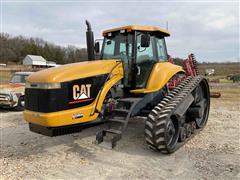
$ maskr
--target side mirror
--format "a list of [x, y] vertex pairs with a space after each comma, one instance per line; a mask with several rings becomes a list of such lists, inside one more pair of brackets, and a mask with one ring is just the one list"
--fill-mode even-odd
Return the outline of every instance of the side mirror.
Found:
[[100, 51], [100, 43], [99, 42], [95, 42], [94, 49], [96, 53], [99, 53]]
[[150, 46], [150, 35], [148, 34], [145, 34], [141, 35], [141, 47], [145, 47], [145, 48]]

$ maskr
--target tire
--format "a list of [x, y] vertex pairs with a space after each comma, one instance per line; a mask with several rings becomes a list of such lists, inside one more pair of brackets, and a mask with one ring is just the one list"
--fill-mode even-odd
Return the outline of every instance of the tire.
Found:
[[19, 96], [18, 103], [18, 104], [15, 108], [15, 110], [19, 111], [23, 111], [24, 109], [24, 98], [22, 95], [20, 98]]

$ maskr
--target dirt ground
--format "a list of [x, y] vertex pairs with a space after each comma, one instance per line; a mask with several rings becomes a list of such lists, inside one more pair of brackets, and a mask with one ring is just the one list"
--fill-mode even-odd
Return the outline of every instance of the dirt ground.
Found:
[[213, 86], [222, 92], [222, 97], [218, 99], [211, 99], [211, 107], [209, 120], [206, 128], [175, 153], [170, 155], [162, 155], [147, 148], [143, 135], [144, 127], [144, 121], [137, 119], [131, 121], [125, 134], [115, 150], [109, 150], [93, 143], [95, 139], [95, 134], [102, 126], [95, 127], [84, 130], [79, 133], [55, 137], [48, 137], [33, 133], [28, 130], [28, 125], [24, 120], [21, 112], [1, 110], [1, 121], [0, 126], [1, 140], [0, 163], [0, 171], [1, 179], [219, 179], [240, 179], [240, 132], [239, 121], [240, 113], [239, 98], [240, 86], [236, 85], [229, 87], [229, 84]]

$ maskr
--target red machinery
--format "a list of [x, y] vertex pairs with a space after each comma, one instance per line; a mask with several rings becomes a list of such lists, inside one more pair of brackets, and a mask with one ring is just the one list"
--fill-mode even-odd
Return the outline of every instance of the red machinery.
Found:
[[[187, 60], [186, 58], [183, 62], [183, 65], [182, 65], [185, 72], [185, 75], [178, 76], [174, 76], [169, 82], [168, 84], [168, 88], [171, 90], [175, 88], [180, 82], [186, 78], [186, 77], [191, 76], [193, 77], [198, 75], [197, 62], [195, 58], [194, 54], [189, 54]], [[169, 60], [167, 61], [171, 63], [174, 64], [173, 60], [169, 55]]]
[[[171, 90], [175, 88], [178, 84], [186, 78], [186, 77], [191, 76], [193, 77], [198, 75], [199, 74], [197, 66], [197, 62], [194, 53], [193, 55], [192, 53], [188, 55], [188, 58], [183, 61], [183, 65], [182, 65], [185, 72], [185, 75], [181, 76], [175, 76], [170, 80], [168, 84], [168, 88]], [[215, 98], [217, 98], [221, 97], [221, 93], [219, 92], [211, 92], [210, 95], [210, 97]], [[173, 59], [169, 56], [169, 58], [168, 62], [174, 64], [174, 63]]]

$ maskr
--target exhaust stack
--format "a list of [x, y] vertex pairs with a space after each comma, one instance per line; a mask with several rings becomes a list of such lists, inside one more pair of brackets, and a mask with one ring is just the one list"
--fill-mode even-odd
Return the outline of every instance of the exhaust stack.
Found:
[[89, 21], [86, 20], [87, 29], [86, 36], [87, 47], [88, 59], [89, 61], [94, 60], [95, 60], [94, 44], [94, 35], [92, 30], [91, 25], [89, 22]]

